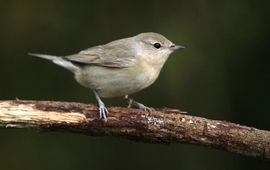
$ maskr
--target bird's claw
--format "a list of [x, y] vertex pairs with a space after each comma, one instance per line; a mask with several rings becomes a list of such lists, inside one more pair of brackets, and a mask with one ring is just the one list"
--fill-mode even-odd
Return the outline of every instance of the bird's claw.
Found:
[[128, 95], [126, 95], [125, 94], [124, 99], [128, 100], [128, 108], [134, 107], [135, 108], [141, 109], [145, 111], [152, 112], [150, 111], [154, 111], [154, 109], [146, 106], [145, 105], [134, 100], [128, 97]]
[[108, 111], [104, 104], [100, 104], [102, 105], [99, 105], [99, 115], [100, 119], [105, 119], [103, 120], [107, 121]]
[[142, 110], [150, 112], [154, 110], [154, 109], [146, 106], [141, 103], [136, 103], [136, 104], [139, 109], [144, 109]]

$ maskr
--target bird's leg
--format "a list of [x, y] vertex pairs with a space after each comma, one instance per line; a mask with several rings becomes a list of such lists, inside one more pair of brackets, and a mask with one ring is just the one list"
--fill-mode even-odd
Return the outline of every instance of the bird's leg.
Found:
[[136, 101], [131, 98], [130, 99], [128, 95], [126, 95], [125, 94], [124, 99], [127, 100], [128, 104], [128, 108], [132, 108], [131, 107], [142, 109], [146, 111], [151, 111], [155, 109], [148, 107], [143, 104]]
[[92, 91], [94, 92], [97, 102], [98, 100], [99, 110], [99, 115], [100, 119], [105, 119], [103, 120], [107, 121], [108, 112], [107, 108], [106, 108], [104, 103], [103, 102], [100, 98], [98, 94], [95, 90]]

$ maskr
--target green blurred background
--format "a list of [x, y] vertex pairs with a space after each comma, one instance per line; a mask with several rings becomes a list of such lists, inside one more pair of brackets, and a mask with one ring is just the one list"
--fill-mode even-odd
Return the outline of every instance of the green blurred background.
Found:
[[[79, 0], [75, 1], [1, 0], [0, 5], [0, 71], [1, 75], [0, 92], [0, 100], [13, 99], [56, 100], [95, 103], [95, 99], [91, 91], [78, 85], [69, 72], [49, 62], [37, 59], [27, 55], [28, 52], [35, 52], [59, 55], [68, 55], [95, 45], [106, 43], [112, 40], [150, 31], [161, 33], [174, 42], [186, 46], [186, 49], [173, 54], [166, 63], [157, 81], [149, 88], [132, 96], [137, 100], [154, 107], [172, 107], [187, 111], [194, 115], [230, 121], [263, 129], [270, 130], [269, 100], [270, 96], [269, 61], [269, 1], [242, 0], [228, 1], [189, 0], [183, 1], [138, 1], [109, 1], [99, 0], [87, 1]], [[33, 130], [20, 130], [0, 129], [0, 169], [17, 170], [78, 169], [82, 170], [87, 169], [157, 169], [228, 169], [232, 170], [263, 169], [270, 169], [270, 163], [258, 160], [204, 147], [182, 144], [161, 145], [139, 143], [118, 138], [108, 137], [92, 137], [74, 134], [62, 133], [38, 133]], [[104, 99], [108, 106], [125, 104], [122, 99]]]

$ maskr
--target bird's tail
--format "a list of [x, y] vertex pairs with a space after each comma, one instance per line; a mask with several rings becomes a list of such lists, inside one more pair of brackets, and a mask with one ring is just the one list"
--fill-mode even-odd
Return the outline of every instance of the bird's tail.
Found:
[[62, 57], [55, 56], [51, 55], [44, 54], [28, 53], [28, 55], [41, 58], [44, 59], [49, 60], [56, 64], [69, 70], [73, 72], [76, 72], [79, 68], [79, 67], [75, 65], [71, 62], [67, 60]]
[[48, 60], [52, 60], [50, 61], [57, 60], [59, 58], [61, 57], [59, 57], [45, 54], [30, 53], [28, 53], [28, 54], [28, 55], [37, 57], [42, 58]]

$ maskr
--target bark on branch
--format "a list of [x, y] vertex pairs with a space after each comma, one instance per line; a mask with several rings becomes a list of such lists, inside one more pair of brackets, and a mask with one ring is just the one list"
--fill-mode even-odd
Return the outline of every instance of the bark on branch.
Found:
[[0, 127], [7, 128], [24, 128], [52, 130], [58, 130], [70, 132], [82, 133], [88, 135], [105, 136], [118, 136], [139, 141], [159, 143], [168, 143], [177, 142], [202, 145], [225, 150], [243, 155], [256, 157], [270, 161], [270, 131], [260, 130], [255, 128], [218, 120], [211, 120], [200, 117], [186, 115], [185, 113], [175, 109], [164, 109], [153, 111], [151, 113], [136, 109], [113, 107], [108, 108], [110, 114], [106, 123], [98, 118], [97, 109], [96, 105], [64, 102], [44, 101], [36, 101], [13, 100], [9, 101], [0, 101]]

